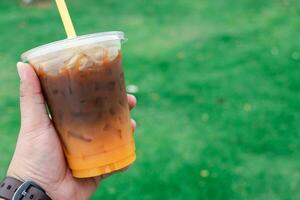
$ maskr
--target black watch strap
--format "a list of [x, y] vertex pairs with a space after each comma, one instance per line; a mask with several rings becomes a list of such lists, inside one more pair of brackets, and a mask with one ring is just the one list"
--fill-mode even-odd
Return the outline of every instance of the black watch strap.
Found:
[[6, 200], [51, 200], [51, 199], [42, 188], [33, 182], [31, 181], [22, 182], [19, 180], [12, 177], [6, 177], [0, 184], [0, 198], [4, 198]]

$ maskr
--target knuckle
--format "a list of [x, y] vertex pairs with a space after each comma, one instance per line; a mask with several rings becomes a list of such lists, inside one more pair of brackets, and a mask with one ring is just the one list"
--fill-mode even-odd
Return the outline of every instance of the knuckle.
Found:
[[29, 103], [32, 103], [37, 105], [44, 104], [45, 104], [44, 98], [43, 97], [41, 93], [36, 93], [31, 95], [27, 95], [26, 92], [20, 92], [20, 102], [21, 104], [25, 104], [25, 105]]
[[[41, 132], [39, 133], [50, 131], [48, 130], [52, 130], [53, 125], [49, 119], [40, 119], [40, 120], [32, 122], [33, 123], [22, 123], [21, 128], [21, 132], [23, 132], [25, 134], [32, 134], [34, 132]], [[26, 118], [24, 121], [26, 122]], [[29, 121], [31, 121], [30, 119]]]
[[37, 88], [32, 88], [30, 85], [26, 84], [22, 81], [21, 80], [20, 89], [20, 101], [23, 102], [29, 101], [29, 100], [34, 102], [35, 103], [44, 103], [44, 100], [43, 95], [41, 90]]
[[22, 98], [26, 96], [26, 86], [25, 88], [24, 83], [25, 82], [21, 81], [20, 86], [20, 97]]

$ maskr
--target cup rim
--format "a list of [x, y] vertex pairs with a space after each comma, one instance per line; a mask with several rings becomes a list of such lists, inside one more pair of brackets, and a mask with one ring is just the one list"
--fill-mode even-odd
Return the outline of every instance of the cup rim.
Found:
[[111, 31], [109, 32], [104, 32], [89, 34], [84, 35], [73, 38], [60, 40], [43, 45], [36, 47], [25, 52], [21, 55], [21, 59], [25, 62], [26, 62], [31, 59], [45, 55], [49, 53], [53, 53], [64, 49], [77, 47], [88, 44], [99, 42], [111, 41], [116, 40], [126, 41], [125, 35], [124, 32], [120, 31]]

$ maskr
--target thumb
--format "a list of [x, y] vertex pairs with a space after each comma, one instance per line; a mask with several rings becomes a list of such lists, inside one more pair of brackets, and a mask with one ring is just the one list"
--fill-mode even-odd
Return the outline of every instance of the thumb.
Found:
[[43, 128], [48, 126], [50, 122], [48, 115], [46, 110], [45, 103], [41, 90], [40, 82], [33, 68], [28, 64], [17, 62], [17, 68], [20, 79], [20, 98], [21, 120], [21, 127], [22, 131], [26, 132], [30, 132], [33, 130]]

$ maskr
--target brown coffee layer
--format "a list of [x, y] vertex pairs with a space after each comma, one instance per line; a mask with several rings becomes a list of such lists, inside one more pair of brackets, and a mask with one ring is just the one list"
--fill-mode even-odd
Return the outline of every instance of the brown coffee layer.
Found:
[[[80, 143], [96, 143], [93, 145], [98, 145], [96, 140], [102, 139], [101, 145], [97, 147], [104, 151], [108, 149], [113, 148], [121, 143], [126, 143], [132, 137], [129, 132], [131, 132], [130, 123], [129, 111], [126, 94], [121, 58], [120, 51], [118, 55], [114, 60], [105, 59], [100, 63], [93, 63], [83, 69], [79, 58], [73, 67], [63, 66], [57, 75], [48, 74], [41, 68], [35, 68], [39, 77], [46, 100], [55, 126], [64, 142], [65, 147], [67, 151], [76, 152], [73, 141], [72, 144], [65, 142], [71, 139], [78, 142], [79, 148], [85, 146]], [[112, 143], [108, 146], [103, 142]], [[88, 152], [93, 153], [92, 149]]]

